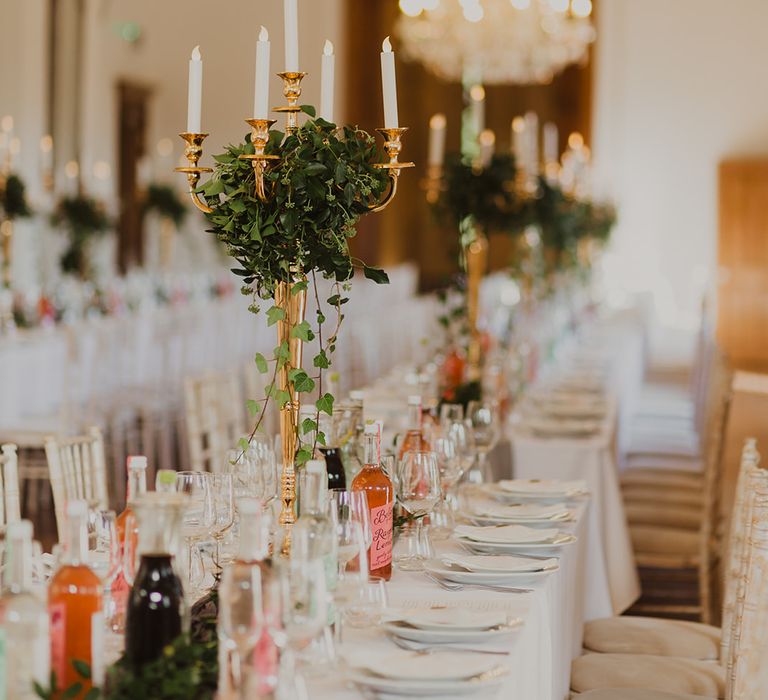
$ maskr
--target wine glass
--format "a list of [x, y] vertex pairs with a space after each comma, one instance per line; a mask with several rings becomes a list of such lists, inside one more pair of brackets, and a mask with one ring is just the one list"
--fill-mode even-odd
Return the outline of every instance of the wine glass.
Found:
[[329, 508], [335, 515], [337, 521], [348, 517], [352, 517], [360, 522], [364, 538], [368, 549], [372, 543], [372, 530], [370, 520], [370, 509], [368, 505], [367, 495], [365, 491], [354, 491], [343, 489], [332, 489], [329, 493]]
[[224, 568], [219, 588], [219, 599], [217, 631], [227, 665], [227, 686], [237, 694], [246, 689], [253, 653], [262, 635], [265, 623], [263, 606], [261, 569], [257, 566], [234, 565]]
[[363, 579], [357, 589], [356, 594], [347, 600], [343, 610], [343, 616], [345, 623], [355, 628], [362, 628], [371, 627], [379, 624], [387, 607], [388, 603], [385, 581], [382, 577], [372, 576]]
[[461, 404], [443, 403], [440, 409], [440, 425], [444, 428], [452, 423], [464, 421], [464, 409]]
[[215, 563], [218, 569], [222, 569], [222, 544], [226, 534], [234, 524], [234, 501], [233, 478], [232, 474], [217, 474], [211, 476], [210, 481], [214, 511], [214, 519], [212, 532], [216, 545]]
[[[406, 452], [398, 467], [397, 493], [400, 506], [416, 519], [415, 536], [417, 544], [424, 543], [429, 551], [429, 540], [423, 529], [422, 518], [432, 512], [441, 497], [440, 479], [435, 452], [417, 451]], [[423, 570], [424, 566], [423, 562], [428, 556], [428, 552], [419, 551], [418, 546], [397, 561], [402, 570], [418, 571]]]
[[179, 471], [176, 476], [176, 491], [189, 495], [189, 500], [182, 519], [182, 534], [187, 546], [188, 581], [190, 593], [192, 597], [204, 578], [204, 569], [202, 557], [196, 544], [207, 536], [214, 524], [215, 514], [211, 485], [211, 474], [197, 471]]
[[332, 513], [332, 522], [334, 522], [337, 550], [338, 578], [340, 582], [346, 577], [348, 565], [357, 559], [358, 564], [357, 570], [367, 573], [367, 552], [371, 542], [367, 537], [364, 523], [339, 494], [345, 494], [350, 492], [337, 491], [333, 494], [331, 503]]
[[435, 511], [430, 517], [430, 531], [434, 539], [446, 539], [454, 529], [453, 507], [450, 498], [452, 492], [463, 474], [461, 461], [458, 456], [455, 443], [452, 438], [441, 436], [433, 440], [432, 447], [437, 459], [438, 468], [442, 490], [440, 502]]
[[496, 445], [500, 437], [501, 430], [498, 406], [492, 402], [472, 401], [467, 406], [467, 420], [471, 426], [478, 457], [477, 471], [479, 475], [479, 483], [487, 479], [487, 455]]
[[88, 562], [89, 566], [98, 576], [102, 582], [107, 592], [120, 571], [121, 563], [120, 543], [117, 533], [115, 512], [110, 510], [99, 510], [91, 513], [90, 522]]
[[456, 454], [461, 470], [462, 474], [468, 471], [472, 466], [475, 461], [476, 455], [474, 436], [471, 427], [466, 420], [460, 419], [447, 422], [443, 425], [443, 436], [451, 439], [454, 443]]

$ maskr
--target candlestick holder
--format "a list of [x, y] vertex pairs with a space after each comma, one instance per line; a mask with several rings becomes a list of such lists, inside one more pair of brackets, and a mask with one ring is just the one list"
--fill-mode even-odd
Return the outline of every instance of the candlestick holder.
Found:
[[389, 190], [380, 201], [369, 206], [369, 211], [379, 212], [385, 209], [396, 196], [399, 177], [401, 169], [416, 167], [413, 162], [399, 162], [399, 155], [402, 149], [402, 137], [409, 127], [387, 128], [376, 128], [375, 130], [384, 137], [384, 147], [385, 153], [389, 159], [388, 162], [376, 164], [373, 167], [387, 170], [390, 182]]
[[[291, 267], [292, 280], [279, 283], [275, 293], [275, 305], [284, 310], [284, 318], [277, 322], [278, 340], [289, 347], [291, 359], [279, 371], [276, 383], [279, 390], [290, 396], [280, 411], [280, 429], [282, 449], [281, 490], [281, 510], [279, 521], [285, 531], [282, 554], [289, 554], [292, 525], [295, 521], [296, 479], [294, 464], [297, 446], [297, 435], [300, 413], [300, 395], [294, 390], [290, 380], [290, 371], [301, 368], [303, 341], [292, 333], [294, 327], [303, 321], [306, 307], [306, 281], [295, 267]], [[269, 167], [281, 159], [280, 154], [265, 154], [270, 138], [270, 131], [275, 119], [246, 119], [251, 129], [251, 140], [255, 153], [240, 155], [241, 160], [251, 160], [255, 175], [254, 193], [261, 202], [269, 202], [280, 185], [277, 181], [269, 187], [265, 176]], [[414, 167], [414, 162], [399, 162], [403, 134], [407, 131], [406, 127], [376, 129], [384, 137], [384, 150], [387, 160], [373, 166], [387, 171], [390, 186], [380, 200], [366, 203], [370, 212], [380, 212], [389, 205], [397, 193], [399, 176], [402, 169]], [[206, 213], [214, 211], [201, 198], [196, 191], [201, 174], [212, 170], [198, 166], [206, 134], [184, 132], [179, 135], [187, 144], [185, 155], [190, 165], [175, 170], [187, 175], [190, 197], [197, 208]], [[301, 83], [306, 73], [297, 71], [278, 73], [284, 84], [283, 93], [288, 103], [272, 111], [286, 115], [285, 136], [295, 134], [299, 127]]]
[[206, 133], [183, 132], [178, 135], [188, 144], [185, 150], [185, 156], [190, 164], [188, 167], [179, 167], [175, 168], [176, 172], [186, 173], [189, 186], [189, 194], [193, 202], [197, 208], [205, 213], [210, 213], [214, 210], [204, 202], [196, 191], [197, 185], [200, 179], [202, 173], [212, 172], [211, 168], [203, 167], [199, 167], [198, 163], [202, 155], [203, 149], [203, 143], [208, 134]]
[[287, 100], [288, 104], [284, 106], [274, 108], [273, 111], [286, 114], [286, 134], [289, 135], [295, 132], [298, 128], [298, 115], [301, 111], [298, 101], [301, 95], [301, 82], [307, 74], [306, 72], [287, 72], [277, 73], [284, 83], [283, 93]]
[[280, 159], [278, 155], [266, 155], [265, 150], [269, 140], [269, 130], [276, 120], [266, 119], [249, 119], [245, 121], [252, 127], [251, 141], [255, 150], [254, 154], [243, 154], [238, 157], [244, 160], [251, 160], [255, 175], [255, 188], [256, 194], [260, 201], [264, 202], [268, 199], [265, 182], [265, 174], [270, 161], [276, 161]]

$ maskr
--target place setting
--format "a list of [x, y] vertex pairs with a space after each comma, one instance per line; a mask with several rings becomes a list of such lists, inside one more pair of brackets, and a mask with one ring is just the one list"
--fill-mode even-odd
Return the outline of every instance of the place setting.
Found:
[[576, 542], [576, 536], [569, 532], [554, 528], [537, 529], [517, 524], [484, 526], [458, 525], [454, 531], [455, 539], [464, 549], [476, 554], [514, 554], [518, 553], [547, 554], [557, 554], [565, 547]]

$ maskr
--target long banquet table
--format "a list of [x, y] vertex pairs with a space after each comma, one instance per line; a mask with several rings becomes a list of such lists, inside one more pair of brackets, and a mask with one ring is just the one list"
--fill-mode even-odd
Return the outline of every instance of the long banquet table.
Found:
[[[392, 579], [387, 586], [390, 606], [408, 608], [441, 605], [479, 610], [502, 610], [522, 620], [522, 624], [502, 647], [500, 642], [491, 647], [508, 649], [509, 657], [499, 657], [509, 668], [509, 675], [495, 697], [511, 700], [566, 700], [569, 696], [570, 667], [572, 659], [580, 655], [584, 617], [585, 588], [594, 584], [594, 577], [588, 567], [586, 554], [590, 537], [595, 536], [588, 528], [589, 498], [575, 504], [575, 522], [566, 527], [578, 537], [576, 542], [563, 548], [560, 555], [560, 568], [540, 583], [523, 586], [534, 590], [530, 593], [518, 594], [468, 588], [460, 591], [445, 591], [421, 574], [394, 570]], [[333, 674], [308, 678], [310, 700], [338, 700], [361, 697], [358, 690], [347, 687], [343, 677]], [[380, 628], [361, 630], [345, 630], [346, 640], [340, 651], [342, 658], [346, 650], [363, 646], [373, 655], [381, 655], [396, 648]], [[459, 551], [457, 544], [445, 543], [437, 551]]]

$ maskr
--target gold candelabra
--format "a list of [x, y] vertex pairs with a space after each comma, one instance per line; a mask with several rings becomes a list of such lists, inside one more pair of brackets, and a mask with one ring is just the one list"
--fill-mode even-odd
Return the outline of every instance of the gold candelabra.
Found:
[[[0, 221], [0, 250], [2, 254], [2, 267], [0, 271], [0, 335], [5, 335], [14, 331], [16, 327], [13, 315], [12, 274], [12, 264], [14, 229], [14, 223], [9, 217]], [[0, 198], [4, 199], [10, 165], [9, 159], [0, 170]]]
[[[278, 343], [288, 343], [291, 360], [279, 370], [277, 380], [279, 389], [288, 393], [288, 400], [280, 411], [280, 429], [282, 449], [281, 494], [281, 510], [279, 521], [285, 531], [283, 554], [290, 552], [292, 526], [295, 521], [296, 477], [294, 464], [295, 460], [300, 411], [300, 399], [289, 379], [290, 370], [302, 367], [303, 341], [290, 331], [304, 320], [306, 305], [305, 277], [299, 269], [291, 268], [292, 282], [278, 282], [275, 294], [275, 306], [284, 311], [284, 319], [277, 321]], [[266, 153], [271, 128], [276, 122], [271, 119], [246, 119], [250, 127], [254, 154], [241, 154], [240, 159], [251, 161], [255, 176], [255, 194], [261, 202], [268, 202], [273, 195], [266, 176], [270, 166], [281, 160], [279, 155]], [[413, 162], [400, 162], [399, 157], [402, 147], [402, 137], [407, 127], [376, 129], [384, 138], [384, 150], [388, 160], [374, 167], [388, 170], [389, 186], [381, 200], [366, 204], [369, 211], [378, 212], [387, 207], [396, 196], [400, 170], [414, 166]], [[186, 174], [189, 185], [189, 194], [196, 207], [206, 214], [213, 211], [196, 190], [202, 174], [212, 172], [212, 168], [200, 167], [199, 163], [203, 150], [203, 143], [208, 134], [183, 132], [179, 135], [187, 144], [185, 154], [190, 166], [176, 168], [177, 172]], [[301, 82], [307, 74], [303, 72], [284, 72], [278, 74], [284, 85], [283, 93], [288, 104], [272, 109], [286, 116], [285, 134], [289, 137], [299, 129]], [[294, 289], [299, 282], [302, 287], [298, 292]], [[280, 185], [273, 183], [272, 188]]]

